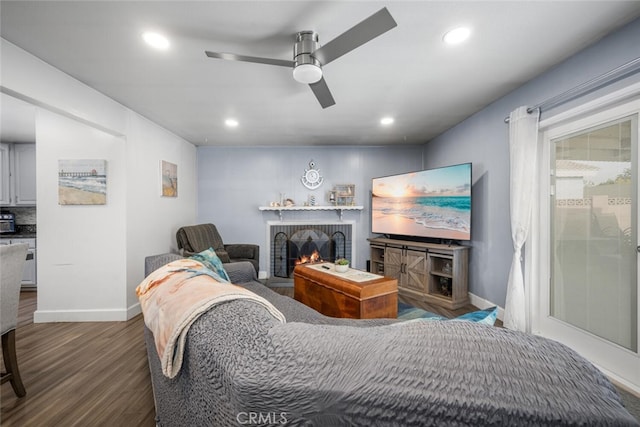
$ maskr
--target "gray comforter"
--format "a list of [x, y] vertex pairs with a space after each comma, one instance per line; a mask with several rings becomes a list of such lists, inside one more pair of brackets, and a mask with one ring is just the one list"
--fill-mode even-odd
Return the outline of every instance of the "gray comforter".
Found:
[[[370, 426], [593, 425], [639, 425], [624, 408], [614, 388], [606, 378], [587, 361], [565, 346], [550, 340], [494, 327], [463, 322], [371, 320], [367, 321], [327, 318], [287, 297], [278, 295], [255, 281], [247, 281], [244, 286], [271, 301], [287, 318], [287, 324], [280, 324], [261, 306], [245, 300], [232, 301], [213, 308], [193, 324], [188, 335], [182, 369], [175, 379], [163, 377], [150, 331], [145, 331], [156, 404], [157, 421], [159, 426], [226, 426], [249, 425], [331, 426]], [[239, 270], [229, 272], [235, 284], [249, 278]]]

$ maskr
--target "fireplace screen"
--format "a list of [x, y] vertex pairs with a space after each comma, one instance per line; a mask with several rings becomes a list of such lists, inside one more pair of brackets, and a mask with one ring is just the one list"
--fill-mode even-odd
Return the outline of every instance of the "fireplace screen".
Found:
[[292, 277], [293, 269], [297, 264], [309, 262], [319, 262], [323, 261], [332, 262], [339, 258], [351, 258], [351, 226], [347, 224], [323, 225], [306, 225], [280, 225], [271, 227], [271, 249], [272, 275], [278, 277]]

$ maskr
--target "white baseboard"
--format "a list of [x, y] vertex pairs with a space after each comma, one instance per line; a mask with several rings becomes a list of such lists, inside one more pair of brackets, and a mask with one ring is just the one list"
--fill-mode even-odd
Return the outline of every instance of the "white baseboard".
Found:
[[481, 310], [492, 307], [498, 306], [497, 318], [502, 321], [504, 317], [504, 309], [496, 304], [475, 295], [471, 293], [469, 293], [470, 300], [471, 304], [481, 309]]
[[117, 309], [105, 309], [101, 310], [35, 310], [33, 319], [34, 323], [74, 322], [91, 322], [114, 321], [126, 321], [129, 310]]
[[127, 315], [126, 319], [128, 320], [142, 313], [141, 306], [139, 302], [136, 302], [136, 303], [130, 306], [127, 310]]
[[142, 312], [140, 303], [136, 302], [125, 310], [121, 309], [85, 310], [36, 310], [34, 313], [34, 323], [74, 322], [90, 322], [113, 321], [126, 321], [136, 316]]
[[608, 377], [614, 385], [621, 388], [630, 393], [634, 394], [635, 396], [640, 398], [640, 388], [638, 385], [634, 384], [629, 381], [606, 369], [599, 365], [591, 362]]

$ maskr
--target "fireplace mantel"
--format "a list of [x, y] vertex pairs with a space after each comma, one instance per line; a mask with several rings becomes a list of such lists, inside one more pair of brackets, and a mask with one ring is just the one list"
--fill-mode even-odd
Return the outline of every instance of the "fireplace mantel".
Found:
[[271, 211], [278, 212], [281, 222], [283, 219], [283, 212], [292, 211], [337, 211], [341, 221], [343, 216], [343, 211], [360, 211], [365, 208], [362, 206], [332, 205], [327, 205], [325, 206], [274, 206], [276, 207], [268, 206], [259, 206], [259, 211]]

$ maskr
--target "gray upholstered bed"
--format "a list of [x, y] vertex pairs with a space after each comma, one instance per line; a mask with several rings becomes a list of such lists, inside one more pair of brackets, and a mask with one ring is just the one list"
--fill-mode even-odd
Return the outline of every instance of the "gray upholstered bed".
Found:
[[[639, 425], [625, 409], [615, 389], [607, 379], [585, 359], [559, 343], [534, 336], [474, 323], [437, 321], [352, 320], [328, 318], [290, 298], [278, 295], [255, 280], [255, 270], [250, 263], [224, 264], [231, 279], [268, 300], [286, 316], [287, 324], [278, 323], [263, 307], [248, 300], [230, 301], [214, 307], [194, 322], [188, 334], [181, 371], [173, 380], [163, 376], [151, 332], [145, 332], [159, 426], [226, 426], [249, 425], [334, 426], [460, 426], [503, 425], [508, 426], [609, 425], [614, 426]], [[146, 258], [147, 273], [178, 256], [163, 255]]]

